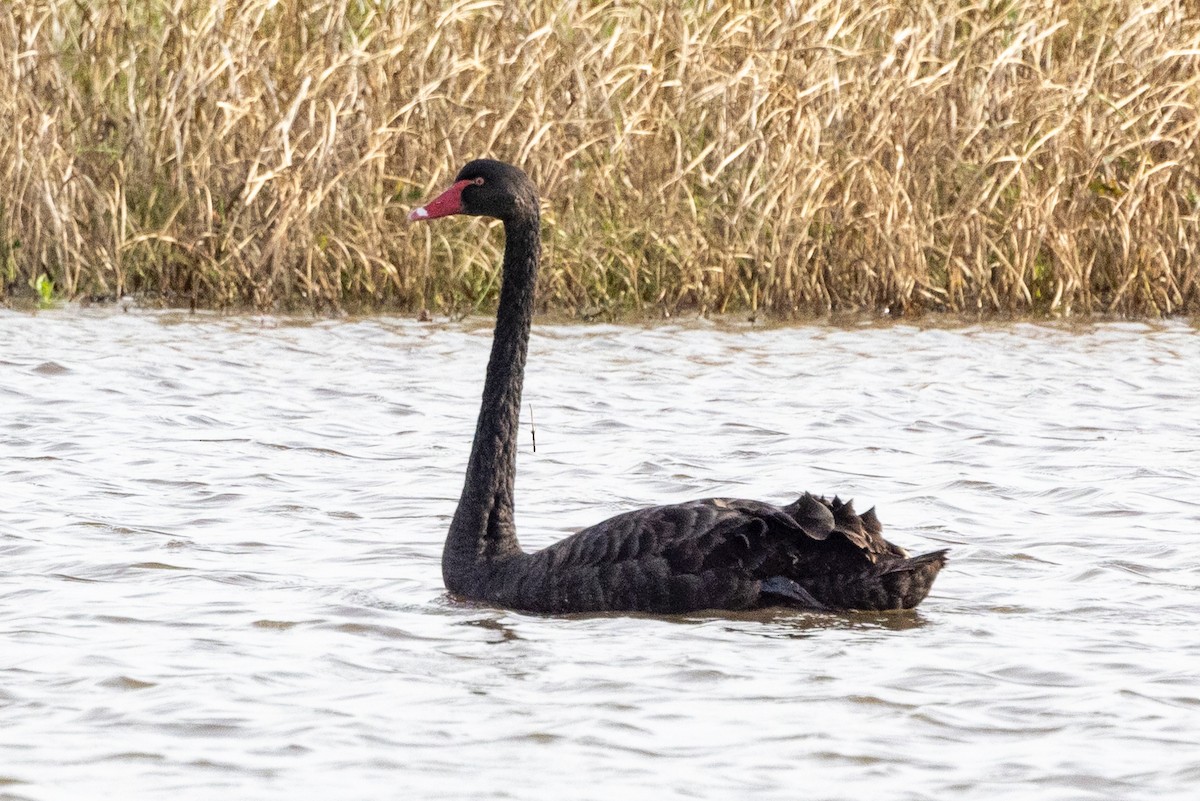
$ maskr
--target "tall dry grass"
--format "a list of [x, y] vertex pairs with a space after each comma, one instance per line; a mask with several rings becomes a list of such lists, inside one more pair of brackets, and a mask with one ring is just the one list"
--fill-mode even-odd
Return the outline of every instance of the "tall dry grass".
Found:
[[401, 221], [407, 208], [449, 180], [465, 159], [485, 154], [523, 164], [544, 191], [546, 257], [540, 295], [546, 307], [577, 310], [767, 309], [782, 313], [835, 309], [1162, 314], [1200, 309], [1200, 2], [1123, 0], [954, 2], [866, 0], [801, 3], [655, 3], [463, 0], [453, 3], [386, 0], [30, 0], [0, 5], [0, 293], [16, 294], [45, 274], [65, 296], [147, 294], [167, 302], [265, 307], [474, 309], [495, 300], [500, 236], [453, 225], [408, 227]]

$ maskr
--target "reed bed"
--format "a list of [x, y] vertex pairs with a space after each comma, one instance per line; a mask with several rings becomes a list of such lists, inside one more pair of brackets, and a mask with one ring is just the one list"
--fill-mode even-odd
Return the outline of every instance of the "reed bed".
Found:
[[546, 257], [538, 295], [544, 309], [586, 314], [763, 311], [783, 316], [835, 310], [1160, 315], [1200, 311], [1200, 2], [1126, 0], [949, 2], [883, 0], [656, 4], [623, 2], [338, 0], [29, 0], [0, 7], [0, 296], [145, 297], [169, 304], [233, 307], [470, 312], [495, 303], [502, 238], [483, 223], [408, 226], [404, 212], [447, 182], [466, 159], [485, 154], [523, 165], [543, 191]]

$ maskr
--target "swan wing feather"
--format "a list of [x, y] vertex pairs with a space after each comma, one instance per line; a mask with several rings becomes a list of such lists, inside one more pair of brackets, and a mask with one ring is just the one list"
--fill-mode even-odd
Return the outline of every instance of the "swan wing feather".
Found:
[[[769, 603], [824, 609], [806, 599], [828, 597], [828, 606], [843, 606], [857, 597], [845, 584], [878, 584], [885, 574], [905, 571], [906, 554], [884, 539], [873, 513], [858, 517], [851, 504], [805, 495], [785, 508], [752, 500], [716, 498], [645, 508], [615, 516], [523, 558], [511, 573], [501, 571], [492, 596], [508, 605], [554, 612], [619, 610], [670, 613], [712, 608], [745, 609]], [[898, 602], [886, 596], [886, 588], [868, 598], [872, 608], [894, 608]]]

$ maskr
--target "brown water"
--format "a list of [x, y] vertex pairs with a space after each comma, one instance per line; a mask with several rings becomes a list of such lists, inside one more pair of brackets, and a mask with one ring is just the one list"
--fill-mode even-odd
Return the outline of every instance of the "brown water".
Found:
[[438, 561], [473, 429], [490, 332], [486, 325], [426, 324], [384, 319], [342, 322], [67, 311], [0, 316], [0, 797], [15, 799], [676, 799], [1194, 799], [1200, 776], [1200, 333], [1184, 324], [1104, 324], [1072, 329], [1023, 324], [947, 329], [909, 327], [537, 326], [526, 392], [536, 424], [537, 452], [531, 451], [526, 406], [517, 502], [524, 545], [535, 548], [623, 509], [717, 494], [787, 501], [803, 490], [854, 496], [861, 509], [876, 503], [890, 537], [912, 550], [951, 547], [951, 561], [919, 612], [902, 614], [548, 618], [455, 604], [443, 595]]

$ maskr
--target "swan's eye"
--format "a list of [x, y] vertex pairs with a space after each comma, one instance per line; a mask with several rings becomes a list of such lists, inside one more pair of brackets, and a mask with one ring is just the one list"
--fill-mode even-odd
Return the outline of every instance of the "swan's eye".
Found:
[[473, 181], [474, 185], [480, 186], [484, 185], [484, 177], [476, 177]]

